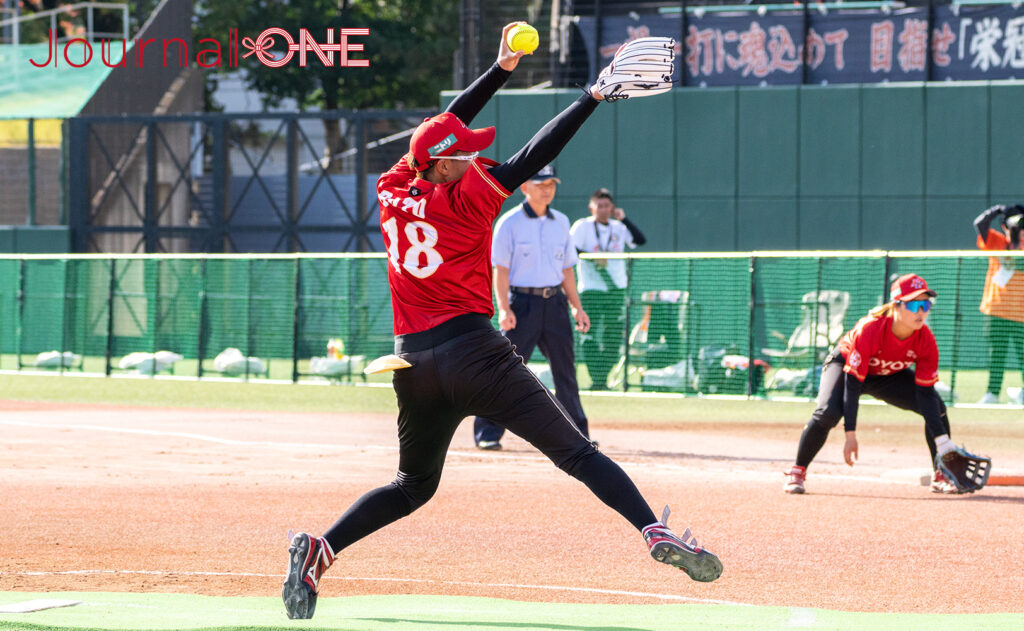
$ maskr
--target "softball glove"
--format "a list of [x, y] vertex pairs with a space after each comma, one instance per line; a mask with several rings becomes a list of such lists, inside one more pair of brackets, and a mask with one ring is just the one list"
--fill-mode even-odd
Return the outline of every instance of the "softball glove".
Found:
[[595, 85], [606, 101], [612, 102], [622, 99], [650, 96], [667, 92], [672, 88], [672, 76], [674, 72], [675, 39], [663, 37], [649, 37], [633, 40], [621, 46], [610, 64], [602, 70]]
[[949, 481], [953, 483], [961, 493], [971, 493], [984, 487], [987, 482], [991, 467], [991, 459], [974, 455], [968, 452], [961, 445], [942, 455], [936, 455], [935, 464], [937, 469], [941, 471]]

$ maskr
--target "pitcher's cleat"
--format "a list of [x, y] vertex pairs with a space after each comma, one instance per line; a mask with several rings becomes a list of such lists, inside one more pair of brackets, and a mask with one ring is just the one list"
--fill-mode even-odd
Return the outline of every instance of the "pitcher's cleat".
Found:
[[334, 555], [324, 537], [315, 538], [306, 533], [298, 533], [290, 540], [288, 572], [282, 588], [282, 597], [288, 617], [292, 619], [309, 619], [313, 617], [318, 595], [318, 583], [323, 573], [334, 562]]
[[688, 574], [691, 579], [702, 582], [710, 582], [715, 580], [722, 574], [723, 566], [718, 557], [709, 551], [700, 547], [695, 538], [691, 537], [688, 527], [681, 538], [674, 534], [666, 525], [670, 510], [666, 505], [661, 520], [644, 528], [642, 533], [647, 543], [652, 557], [657, 561], [677, 567]]

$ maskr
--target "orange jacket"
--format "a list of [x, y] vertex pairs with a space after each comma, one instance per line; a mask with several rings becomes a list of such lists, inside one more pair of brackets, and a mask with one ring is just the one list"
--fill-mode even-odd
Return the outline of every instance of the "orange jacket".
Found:
[[[1018, 322], [1024, 322], [1024, 258], [999, 257], [993, 256], [989, 260], [983, 296], [979, 308], [982, 313]], [[1002, 232], [990, 229], [985, 240], [978, 236], [977, 241], [978, 248], [983, 250], [1006, 251], [1010, 242]], [[1003, 287], [993, 280], [1001, 266], [1013, 270], [1013, 274]]]

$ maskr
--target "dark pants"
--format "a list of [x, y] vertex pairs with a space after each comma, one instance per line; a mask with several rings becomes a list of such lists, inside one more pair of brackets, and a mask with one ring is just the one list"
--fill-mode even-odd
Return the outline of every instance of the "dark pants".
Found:
[[[802, 435], [797, 455], [796, 465], [807, 467], [823, 446], [830, 430], [838, 424], [844, 413], [844, 361], [841, 355], [829, 358], [823, 368], [816, 408]], [[890, 375], [868, 375], [862, 385], [862, 394], [867, 394], [898, 408], [921, 414], [918, 404], [914, 370], [906, 369]], [[933, 464], [936, 453], [934, 441], [936, 435], [949, 434], [950, 430], [945, 403], [939, 398], [939, 406], [942, 431], [935, 431], [926, 424], [925, 435]]]
[[[529, 361], [535, 348], [539, 349], [549, 362], [555, 387], [555, 396], [584, 436], [589, 436], [588, 423], [580, 401], [576, 372], [574, 348], [573, 325], [569, 314], [567, 298], [561, 291], [549, 298], [534, 295], [512, 292], [510, 307], [516, 318], [516, 327], [503, 333], [521, 357], [524, 364]], [[477, 443], [484, 441], [500, 441], [505, 429], [495, 419], [480, 415], [474, 420], [474, 436]]]
[[524, 364], [507, 340], [496, 332], [485, 316], [478, 316], [485, 327], [460, 335], [429, 348], [399, 353], [412, 367], [395, 371], [392, 379], [398, 402], [399, 469], [394, 482], [369, 492], [353, 504], [324, 535], [335, 552], [417, 509], [430, 499], [438, 487], [447, 451], [457, 427], [466, 415], [485, 415], [531, 443], [559, 468], [584, 483], [598, 498], [622, 515], [639, 530], [657, 520], [652, 511], [626, 473], [585, 439], [550, 393]]
[[1009, 348], [1012, 347], [1019, 364], [1024, 372], [1024, 323], [1013, 321], [991, 315], [986, 321], [986, 331], [990, 349], [988, 392], [998, 396], [1001, 390], [1003, 381], [1005, 364]]
[[607, 388], [608, 374], [618, 361], [625, 334], [625, 289], [615, 289], [607, 291], [590, 290], [581, 292], [580, 296], [583, 308], [590, 318], [591, 326], [589, 334], [582, 336], [582, 356], [592, 381], [591, 389], [602, 390]]

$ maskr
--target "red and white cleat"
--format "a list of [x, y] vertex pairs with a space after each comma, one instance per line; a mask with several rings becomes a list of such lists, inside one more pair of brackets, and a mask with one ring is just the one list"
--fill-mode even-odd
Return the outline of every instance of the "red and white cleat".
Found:
[[334, 555], [324, 537], [315, 538], [305, 533], [298, 533], [290, 540], [288, 572], [282, 588], [282, 596], [289, 619], [309, 619], [313, 617], [316, 605], [318, 592], [318, 582], [325, 571], [334, 562]]
[[784, 491], [789, 494], [804, 494], [805, 490], [806, 468], [800, 466], [794, 465], [787, 474], [787, 479], [784, 487]]
[[657, 561], [677, 567], [688, 574], [691, 579], [702, 582], [710, 582], [715, 580], [722, 574], [723, 566], [718, 557], [709, 551], [700, 547], [695, 538], [691, 537], [689, 527], [685, 531], [682, 538], [674, 534], [666, 525], [670, 511], [666, 505], [661, 520], [644, 528], [642, 532], [652, 557]]
[[951, 481], [950, 482], [940, 470], [934, 470], [930, 486], [930, 492], [940, 494], [961, 494], [962, 492]]

